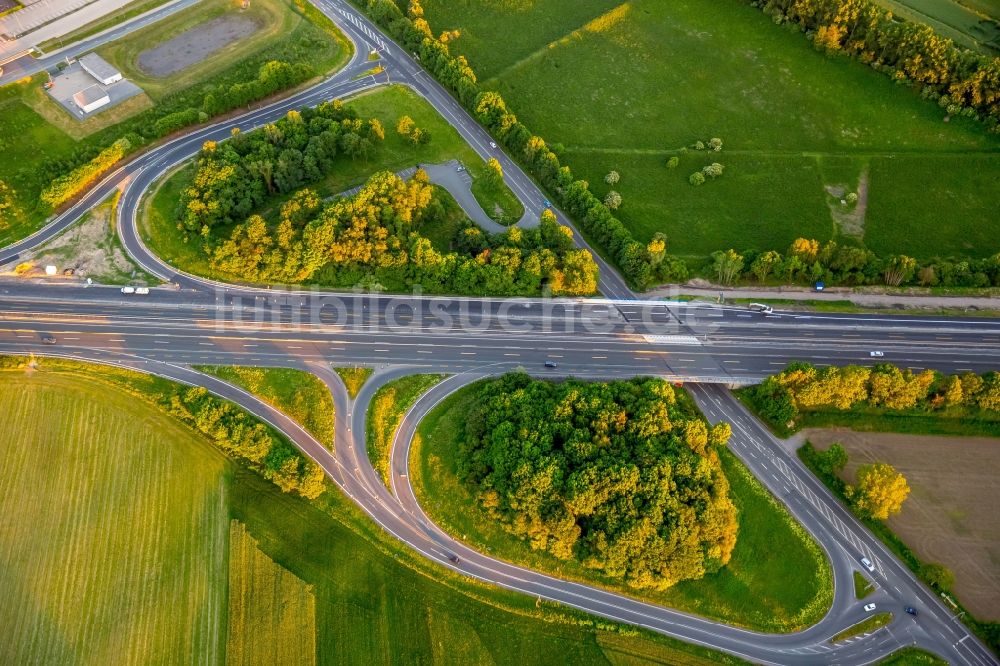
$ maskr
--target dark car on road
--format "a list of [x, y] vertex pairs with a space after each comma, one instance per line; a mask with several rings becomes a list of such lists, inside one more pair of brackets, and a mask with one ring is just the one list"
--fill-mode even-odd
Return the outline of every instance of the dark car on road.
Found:
[[42, 344], [52, 345], [56, 344], [56, 339], [53, 335], [49, 334], [41, 334], [41, 340]]
[[559, 365], [554, 361], [545, 361], [543, 365], [547, 368], [555, 368]]
[[915, 608], [908, 606], [904, 608], [904, 611], [908, 614], [915, 616], [917, 615], [917, 612]]

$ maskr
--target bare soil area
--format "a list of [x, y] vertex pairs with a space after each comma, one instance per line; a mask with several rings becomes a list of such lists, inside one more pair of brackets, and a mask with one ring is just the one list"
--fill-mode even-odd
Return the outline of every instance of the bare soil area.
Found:
[[997, 510], [1000, 505], [1000, 484], [996, 483], [996, 470], [1000, 468], [1000, 439], [961, 437], [918, 436], [901, 434], [856, 432], [844, 429], [804, 430], [800, 435], [822, 451], [835, 442], [841, 442], [851, 458], [842, 476], [847, 482], [853, 482], [856, 469], [861, 464], [877, 461], [889, 463], [904, 474], [911, 488], [911, 494], [904, 504], [902, 512], [888, 521], [889, 526], [925, 561], [943, 563], [954, 571], [956, 578], [955, 593], [966, 607], [981, 620], [1000, 620], [1000, 520]]
[[251, 17], [231, 13], [204, 23], [182, 33], [171, 39], [141, 53], [138, 57], [138, 66], [146, 74], [152, 77], [161, 78], [167, 77], [204, 60], [213, 53], [260, 30], [261, 25]]
[[151, 286], [158, 283], [155, 279], [138, 269], [120, 246], [113, 226], [111, 204], [105, 203], [95, 209], [83, 220], [25, 257], [12, 274], [2, 275], [7, 277], [51, 279], [44, 273], [45, 265], [57, 266], [56, 280], [86, 281], [87, 277], [100, 284], [143, 284]]

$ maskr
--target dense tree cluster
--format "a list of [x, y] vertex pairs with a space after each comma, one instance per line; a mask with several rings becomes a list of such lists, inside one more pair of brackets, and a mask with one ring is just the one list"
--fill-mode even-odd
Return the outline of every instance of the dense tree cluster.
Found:
[[253, 468], [280, 487], [285, 492], [293, 492], [310, 499], [317, 497], [324, 491], [324, 471], [318, 464], [305, 458], [291, 445], [276, 435], [267, 427], [231, 403], [217, 398], [201, 387], [194, 387], [169, 397], [169, 412], [207, 436], [214, 444], [226, 452], [244, 460]]
[[54, 208], [68, 201], [89, 187], [132, 150], [133, 142], [129, 137], [123, 137], [101, 152], [91, 160], [69, 173], [54, 180], [41, 194], [41, 200]]
[[935, 99], [952, 114], [958, 113], [982, 119], [994, 131], [1000, 126], [1000, 59], [959, 48], [925, 24], [900, 20], [873, 0], [753, 0], [750, 4], [760, 8], [779, 22], [793, 22], [809, 35], [817, 46], [826, 50], [846, 52], [900, 82], [909, 82], [922, 87], [923, 96]]
[[896, 411], [919, 409], [929, 411], [963, 407], [968, 410], [1000, 411], [1000, 373], [991, 372], [981, 376], [970, 372], [960, 375], [943, 376], [929, 370], [918, 373], [900, 369], [890, 364], [878, 364], [871, 368], [858, 366], [816, 368], [810, 364], [798, 362], [791, 364], [780, 373], [749, 389], [747, 394], [760, 414], [772, 423], [783, 425], [793, 421], [801, 410], [849, 410], [858, 406]]
[[338, 100], [300, 111], [289, 111], [286, 117], [252, 132], [234, 134], [231, 139], [221, 144], [206, 142], [200, 154], [192, 183], [183, 193], [181, 201], [182, 222], [188, 230], [206, 234], [211, 227], [243, 220], [270, 195], [289, 193], [308, 183], [316, 182], [332, 169], [336, 157], [341, 153], [353, 158], [370, 156], [384, 137], [384, 130], [377, 118], [362, 120]]
[[[752, 278], [764, 283], [769, 277], [776, 276], [786, 283], [823, 281], [827, 283], [852, 286], [872, 285], [901, 286], [905, 285], [987, 287], [1000, 285], [1000, 253], [984, 259], [963, 259], [957, 260], [937, 258], [922, 261], [903, 255], [880, 257], [871, 251], [854, 245], [842, 245], [833, 240], [823, 244], [813, 239], [796, 239], [785, 254], [775, 251], [747, 251], [742, 254], [733, 249], [713, 254], [709, 270], [723, 284], [730, 284], [743, 278]], [[725, 276], [720, 275], [718, 257], [721, 253], [727, 256]]]
[[420, 232], [421, 225], [438, 223], [444, 216], [443, 205], [423, 171], [407, 182], [389, 172], [376, 173], [355, 196], [323, 203], [311, 190], [301, 190], [281, 207], [279, 223], [274, 228], [257, 214], [235, 227], [227, 239], [210, 247], [213, 267], [248, 280], [293, 283], [313, 280], [344, 286], [373, 282], [395, 291], [419, 285], [426, 291], [487, 295], [536, 295], [546, 286], [556, 295], [588, 295], [596, 292], [598, 269], [589, 252], [574, 247], [570, 229], [560, 226], [551, 213], [543, 214], [539, 228], [527, 230], [514, 227], [501, 234], [489, 235], [470, 223], [460, 228], [453, 243], [457, 251], [441, 253]]
[[638, 589], [665, 589], [681, 580], [696, 579], [728, 563], [738, 533], [737, 516], [716, 448], [724, 445], [731, 433], [727, 424], [709, 428], [696, 412], [680, 403], [671, 385], [658, 379], [639, 379], [618, 383], [537, 382], [522, 374], [513, 374], [482, 385], [467, 420], [459, 462], [459, 476], [471, 486], [482, 506], [508, 531], [528, 541], [532, 547], [563, 559], [575, 558], [583, 564]]

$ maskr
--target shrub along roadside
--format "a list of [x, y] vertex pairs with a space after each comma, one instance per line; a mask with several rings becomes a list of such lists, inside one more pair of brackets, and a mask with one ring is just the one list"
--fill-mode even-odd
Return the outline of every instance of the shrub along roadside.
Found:
[[831, 425], [848, 425], [865, 430], [892, 430], [898, 424], [907, 432], [918, 431], [908, 419], [919, 419], [917, 425], [931, 424], [935, 433], [1000, 435], [1000, 373], [990, 372], [980, 375], [969, 373], [947, 376], [928, 370], [915, 374], [888, 364], [878, 364], [873, 367], [854, 366], [817, 368], [809, 363], [796, 362], [788, 365], [785, 370], [739, 392], [740, 398], [779, 435], [785, 437], [806, 426]]
[[209, 374], [241, 387], [280, 410], [296, 421], [329, 449], [333, 451], [335, 422], [333, 399], [325, 384], [309, 372], [296, 369], [235, 366], [192, 366], [198, 371]]
[[206, 437], [209, 441], [285, 491], [293, 492], [309, 499], [317, 498], [324, 490], [325, 473], [320, 466], [301, 455], [297, 449], [280, 434], [232, 403], [216, 397], [200, 387], [187, 387], [165, 379], [113, 366], [100, 366], [102, 372], [96, 373], [90, 364], [62, 359], [39, 359], [13, 356], [0, 356], [0, 370], [27, 368], [40, 372], [49, 371], [84, 374], [90, 379], [111, 383], [138, 398], [163, 409]]
[[[816, 450], [810, 442], [806, 442], [796, 453], [805, 466], [813, 472], [843, 504], [846, 508], [892, 551], [915, 575], [937, 592], [949, 592], [937, 584], [943, 577], [936, 575], [939, 569], [938, 565], [923, 562], [883, 521], [872, 519], [857, 512], [846, 496], [847, 485], [840, 477], [833, 473], [825, 463], [822, 453]], [[964, 611], [961, 616], [964, 623], [995, 653], [1000, 653], [1000, 623], [996, 622], [977, 620], [949, 595], [948, 599], [953, 601], [959, 610]]]

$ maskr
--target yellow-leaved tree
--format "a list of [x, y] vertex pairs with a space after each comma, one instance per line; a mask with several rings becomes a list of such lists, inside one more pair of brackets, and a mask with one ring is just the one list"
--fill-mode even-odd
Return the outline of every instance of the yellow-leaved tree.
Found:
[[860, 466], [857, 472], [857, 485], [847, 487], [847, 493], [854, 506], [861, 514], [875, 519], [884, 520], [901, 511], [902, 505], [910, 491], [907, 481], [895, 468], [886, 463], [874, 463]]

